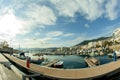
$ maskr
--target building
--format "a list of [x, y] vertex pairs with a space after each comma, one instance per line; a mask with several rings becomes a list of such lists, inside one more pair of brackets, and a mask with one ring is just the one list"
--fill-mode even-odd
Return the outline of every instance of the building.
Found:
[[96, 47], [97, 42], [93, 41], [95, 42], [89, 42], [88, 44], [88, 48]]
[[113, 41], [116, 41], [120, 42], [120, 28], [117, 28], [113, 33]]

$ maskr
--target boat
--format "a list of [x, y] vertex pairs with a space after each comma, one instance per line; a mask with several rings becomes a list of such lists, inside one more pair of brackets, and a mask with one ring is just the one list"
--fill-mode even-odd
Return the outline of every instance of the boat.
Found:
[[42, 58], [34, 59], [30, 59], [30, 63], [41, 64], [44, 60], [43, 56]]
[[56, 63], [52, 66], [55, 68], [63, 68], [63, 62], [65, 61], [60, 61]]
[[32, 59], [31, 58], [30, 63], [39, 64], [40, 64], [44, 61], [42, 60], [38, 60]]
[[[116, 54], [116, 58], [120, 58], [120, 51], [115, 51]], [[109, 53], [108, 56], [109, 58], [113, 58], [114, 57], [114, 53]]]

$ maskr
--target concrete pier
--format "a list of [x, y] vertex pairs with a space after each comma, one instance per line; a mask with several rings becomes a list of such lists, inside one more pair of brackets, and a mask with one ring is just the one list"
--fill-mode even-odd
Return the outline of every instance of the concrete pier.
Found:
[[9, 61], [0, 53], [0, 63], [5, 65], [5, 66], [10, 68], [10, 64], [11, 65]]
[[0, 64], [0, 80], [20, 80], [22, 79], [11, 70], [4, 66], [5, 65]]
[[0, 53], [0, 80], [21, 80], [22, 78], [23, 73], [20, 71], [13, 65]]

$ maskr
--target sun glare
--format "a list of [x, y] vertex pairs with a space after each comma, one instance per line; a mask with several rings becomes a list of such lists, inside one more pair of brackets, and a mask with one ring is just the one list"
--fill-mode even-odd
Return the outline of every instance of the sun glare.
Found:
[[0, 26], [1, 30], [0, 28], [0, 34], [9, 35], [7, 36], [13, 37], [17, 34], [19, 34], [21, 29], [22, 29], [22, 24], [21, 23], [11, 11], [10, 13], [8, 13], [0, 17]]

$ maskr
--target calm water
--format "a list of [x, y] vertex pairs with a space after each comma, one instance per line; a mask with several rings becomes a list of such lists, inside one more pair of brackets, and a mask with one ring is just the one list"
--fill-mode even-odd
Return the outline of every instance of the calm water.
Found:
[[[82, 68], [86, 68], [87, 67], [85, 61], [84, 62], [84, 57], [76, 55], [64, 55], [66, 56], [60, 55], [44, 55], [43, 57], [48, 59], [48, 61], [52, 61], [52, 60], [56, 59], [64, 61], [63, 66], [64, 64], [63, 68], [64, 68], [67, 69], [65, 68], [69, 69], [73, 69]], [[114, 60], [112, 58], [108, 58], [108, 56], [106, 55], [104, 56], [97, 56], [96, 58], [100, 60], [100, 64], [102, 64], [100, 65], [108, 63]], [[31, 56], [31, 54], [29, 54], [26, 56]], [[35, 58], [35, 56], [33, 57], [32, 55], [32, 58]]]
[[[63, 66], [64, 64], [63, 68], [71, 69], [76, 68], [86, 68], [87, 67], [85, 61], [84, 62], [84, 57], [83, 57], [76, 55], [65, 55], [67, 56], [59, 55], [44, 55], [45, 59], [46, 58], [50, 61], [55, 60], [53, 59], [58, 59], [64, 61], [64, 62]], [[104, 64], [108, 63], [114, 60], [112, 58], [108, 58], [107, 54], [106, 56], [100, 56], [96, 57], [99, 61], [100, 59], [100, 63], [101, 65]]]

